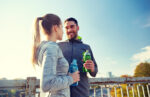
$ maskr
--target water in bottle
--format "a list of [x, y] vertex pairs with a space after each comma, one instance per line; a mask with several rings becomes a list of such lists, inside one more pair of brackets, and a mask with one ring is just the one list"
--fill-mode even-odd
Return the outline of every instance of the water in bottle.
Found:
[[[78, 72], [77, 60], [75, 59], [74, 58], [69, 68], [69, 72], [72, 73], [76, 72], [77, 70]], [[78, 84], [78, 82], [75, 83], [70, 86], [77, 86]]]

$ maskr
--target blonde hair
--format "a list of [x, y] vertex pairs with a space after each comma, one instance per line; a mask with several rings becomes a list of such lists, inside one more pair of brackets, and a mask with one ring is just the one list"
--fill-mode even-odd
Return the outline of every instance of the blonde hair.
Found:
[[37, 64], [37, 56], [36, 55], [38, 47], [39, 46], [41, 42], [40, 33], [40, 28], [39, 23], [41, 19], [41, 24], [44, 32], [46, 35], [50, 35], [52, 31], [51, 30], [53, 25], [60, 25], [61, 24], [61, 20], [60, 19], [57, 15], [51, 14], [46, 14], [46, 15], [42, 17], [38, 17], [35, 22], [35, 29], [33, 37], [33, 41], [32, 54], [32, 62], [33, 66], [35, 64]]

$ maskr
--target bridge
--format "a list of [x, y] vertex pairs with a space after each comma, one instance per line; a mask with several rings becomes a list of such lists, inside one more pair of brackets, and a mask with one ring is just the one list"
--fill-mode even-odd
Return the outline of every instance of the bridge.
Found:
[[[150, 77], [126, 77], [122, 78], [120, 77], [116, 77], [114, 78], [89, 78], [90, 87], [89, 92], [90, 90], [90, 97], [150, 97]], [[19, 93], [17, 97], [40, 97], [40, 91], [39, 93], [40, 84], [40, 80], [35, 77], [28, 77], [27, 79], [21, 80], [0, 80], [0, 97], [9, 97], [9, 93], [6, 91], [13, 89], [14, 89], [20, 92], [17, 93]]]

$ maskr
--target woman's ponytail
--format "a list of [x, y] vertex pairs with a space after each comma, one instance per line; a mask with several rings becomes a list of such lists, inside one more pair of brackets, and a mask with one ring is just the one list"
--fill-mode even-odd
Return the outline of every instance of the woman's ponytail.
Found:
[[32, 52], [33, 50], [32, 55], [32, 63], [33, 65], [37, 64], [37, 58], [36, 57], [37, 49], [39, 45], [41, 40], [40, 39], [40, 32], [39, 21], [42, 20], [42, 17], [40, 17], [36, 19], [35, 24], [35, 30], [33, 34], [33, 43]]

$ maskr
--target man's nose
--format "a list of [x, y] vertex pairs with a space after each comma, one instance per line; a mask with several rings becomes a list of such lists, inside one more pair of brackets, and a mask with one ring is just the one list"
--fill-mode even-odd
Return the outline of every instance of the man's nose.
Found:
[[67, 29], [68, 32], [72, 31], [71, 30], [71, 28]]

